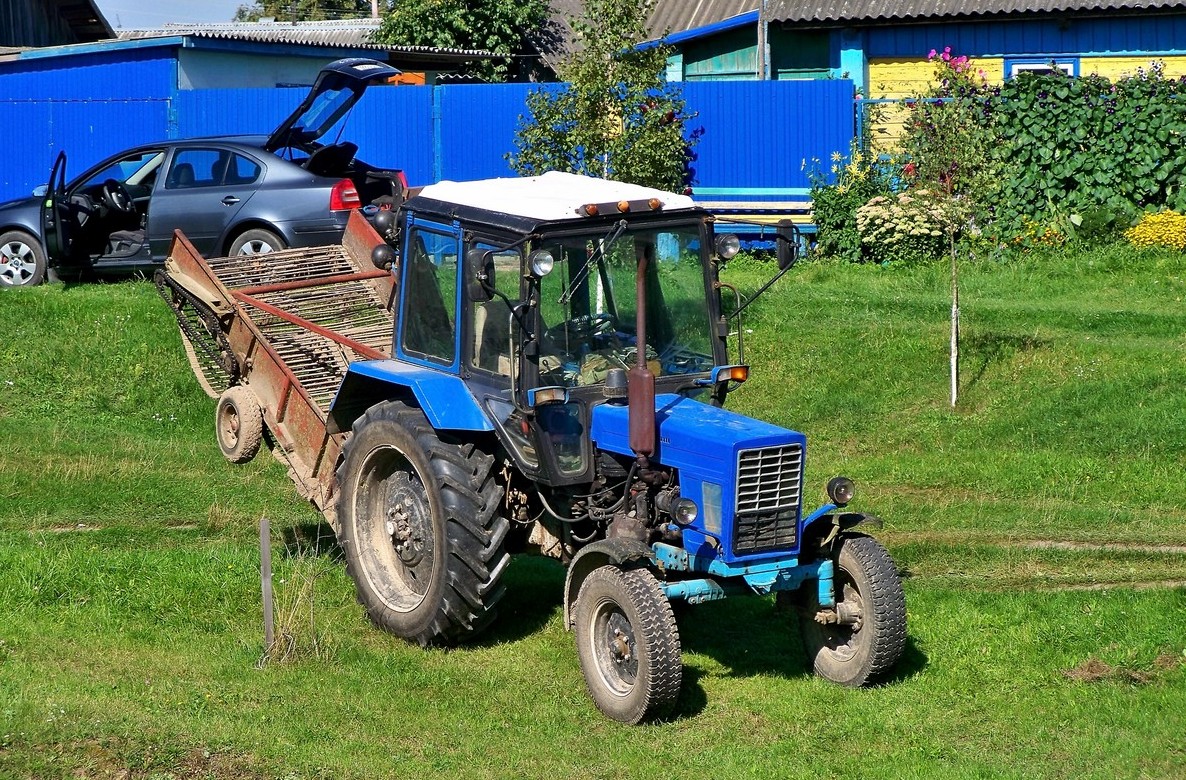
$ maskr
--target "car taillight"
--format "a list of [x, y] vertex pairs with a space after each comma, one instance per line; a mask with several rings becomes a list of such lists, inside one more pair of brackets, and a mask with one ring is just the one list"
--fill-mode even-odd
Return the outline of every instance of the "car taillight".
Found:
[[361, 201], [356, 188], [352, 181], [348, 179], [343, 179], [333, 186], [330, 195], [330, 211], [350, 210], [361, 206]]

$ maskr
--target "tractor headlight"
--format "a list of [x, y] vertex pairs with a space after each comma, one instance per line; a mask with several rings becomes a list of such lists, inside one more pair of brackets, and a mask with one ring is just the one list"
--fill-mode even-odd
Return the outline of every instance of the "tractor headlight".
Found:
[[696, 505], [692, 500], [686, 498], [682, 498], [677, 502], [672, 514], [674, 522], [678, 525], [683, 526], [687, 526], [693, 523], [696, 519], [698, 515], [698, 509]]
[[827, 486], [827, 492], [830, 499], [833, 503], [839, 506], [845, 506], [853, 499], [855, 492], [855, 485], [851, 479], [843, 476], [838, 476], [831, 479]]
[[723, 234], [716, 237], [715, 244], [716, 252], [721, 259], [726, 261], [737, 255], [740, 249], [740, 240], [736, 234]]
[[541, 250], [532, 251], [528, 257], [528, 261], [530, 272], [534, 277], [539, 278], [546, 276], [553, 270], [554, 264], [554, 257], [548, 250]]

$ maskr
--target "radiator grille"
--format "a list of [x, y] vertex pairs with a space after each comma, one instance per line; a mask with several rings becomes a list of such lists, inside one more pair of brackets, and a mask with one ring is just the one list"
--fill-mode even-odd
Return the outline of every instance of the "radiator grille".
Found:
[[739, 452], [733, 546], [734, 554], [749, 554], [793, 547], [797, 540], [797, 521], [799, 513], [803, 456], [801, 444], [780, 446]]

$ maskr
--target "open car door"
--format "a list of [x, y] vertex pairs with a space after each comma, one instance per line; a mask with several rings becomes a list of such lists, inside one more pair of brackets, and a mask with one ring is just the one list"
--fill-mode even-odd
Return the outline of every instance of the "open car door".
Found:
[[67, 256], [70, 248], [70, 221], [65, 177], [67, 156], [64, 150], [59, 153], [52, 168], [47, 187], [41, 205], [41, 229], [47, 255], [47, 260], [51, 265]]
[[269, 153], [285, 148], [295, 148], [311, 154], [317, 147], [317, 141], [331, 129], [361, 97], [369, 85], [384, 82], [402, 72], [389, 65], [367, 58], [348, 58], [335, 61], [322, 68], [311, 90], [295, 111], [276, 128], [268, 139], [265, 148]]

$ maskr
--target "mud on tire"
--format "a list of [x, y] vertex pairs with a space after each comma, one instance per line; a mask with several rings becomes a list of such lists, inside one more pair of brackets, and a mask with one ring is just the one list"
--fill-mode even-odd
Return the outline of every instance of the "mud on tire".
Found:
[[395, 400], [374, 405], [355, 423], [337, 473], [339, 489], [336, 508], [341, 546], [360, 601], [376, 626], [423, 645], [457, 643], [480, 631], [492, 620], [503, 589], [499, 580], [510, 559], [503, 546], [510, 523], [498, 513], [502, 490], [492, 479], [494, 458], [471, 445], [447, 441], [438, 436], [420, 410]]

